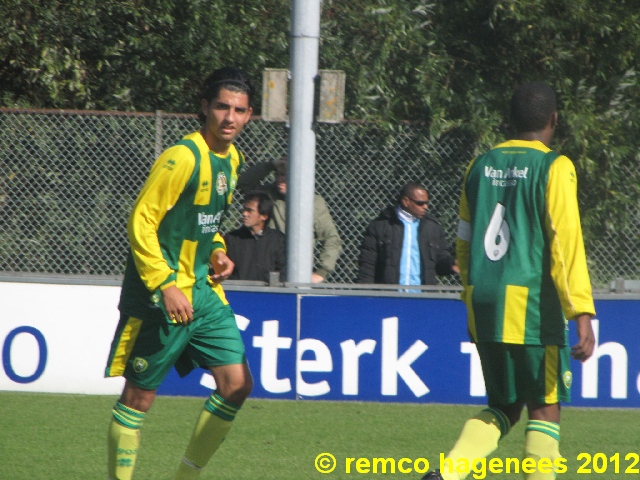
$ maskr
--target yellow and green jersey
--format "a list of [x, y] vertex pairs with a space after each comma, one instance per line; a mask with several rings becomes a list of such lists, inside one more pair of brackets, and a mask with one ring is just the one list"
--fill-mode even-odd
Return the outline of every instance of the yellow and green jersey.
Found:
[[462, 297], [467, 306], [469, 331], [473, 341], [536, 345], [564, 345], [566, 341], [566, 319], [571, 319], [582, 313], [595, 314], [590, 281], [586, 261], [577, 200], [577, 180], [574, 166], [568, 158], [555, 153], [539, 141], [512, 140], [498, 145], [471, 162], [465, 175], [461, 200], [457, 247], [458, 262], [464, 289]]
[[214, 305], [227, 304], [221, 284], [211, 284], [209, 277], [210, 255], [217, 249], [227, 250], [224, 241], [218, 232], [220, 223], [231, 202], [239, 174], [244, 164], [244, 157], [232, 144], [227, 155], [223, 157], [211, 152], [200, 132], [193, 132], [162, 153], [153, 166], [132, 210], [128, 223], [128, 235], [131, 247], [126, 267], [119, 307], [122, 313], [139, 318], [165, 318], [164, 308], [161, 299], [162, 289], [175, 284], [191, 302], [195, 318], [207, 313], [207, 309]]

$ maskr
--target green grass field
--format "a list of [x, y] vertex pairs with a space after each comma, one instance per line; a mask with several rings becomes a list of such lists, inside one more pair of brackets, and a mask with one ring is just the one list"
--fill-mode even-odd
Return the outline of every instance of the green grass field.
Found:
[[[342, 402], [249, 400], [242, 409], [229, 436], [200, 479], [238, 480], [261, 479], [286, 480], [368, 478], [395, 478], [420, 479], [420, 474], [395, 472], [359, 473], [352, 463], [351, 473], [346, 473], [346, 458], [425, 458], [437, 468], [440, 453], [447, 453], [465, 420], [480, 408], [472, 406], [460, 406]], [[100, 480], [106, 478], [106, 432], [115, 396], [51, 395], [2, 392], [0, 398], [0, 480]], [[639, 473], [624, 473], [625, 469], [638, 472], [640, 464], [632, 465], [640, 452], [640, 410], [564, 408], [563, 412], [561, 453], [567, 460], [567, 473], [557, 476], [561, 479], [623, 479], [640, 478]], [[204, 399], [187, 397], [158, 397], [143, 426], [141, 451], [136, 467], [135, 480], [169, 480], [183, 452]], [[521, 421], [501, 443], [493, 458], [521, 457], [525, 422]], [[337, 460], [336, 470], [329, 474], [319, 474], [313, 465], [316, 455], [329, 451]], [[581, 453], [600, 454], [596, 468], [604, 473], [593, 473], [593, 462], [577, 459]], [[486, 478], [517, 479], [522, 475], [488, 473]], [[619, 474], [614, 473], [615, 461], [609, 458], [619, 453]], [[592, 473], [578, 474], [578, 469], [586, 462]], [[481, 474], [471, 475], [467, 478], [482, 478]]]

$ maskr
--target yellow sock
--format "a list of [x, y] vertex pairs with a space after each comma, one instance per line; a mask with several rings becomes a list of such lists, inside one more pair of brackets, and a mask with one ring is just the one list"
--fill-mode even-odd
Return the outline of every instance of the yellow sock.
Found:
[[173, 480], [193, 480], [198, 478], [201, 470], [205, 467], [228, 433], [239, 407], [231, 403], [214, 393], [209, 398], [205, 403], [205, 407], [200, 414], [184, 456]]
[[533, 473], [525, 474], [525, 478], [529, 480], [551, 480], [556, 478], [556, 474], [554, 470], [554, 466], [562, 466], [555, 463], [557, 459], [561, 458], [559, 450], [560, 427], [557, 423], [534, 420], [530, 420], [527, 425], [525, 432], [525, 449], [524, 458], [534, 460], [538, 469]]
[[510, 422], [504, 413], [497, 409], [489, 408], [480, 412], [466, 422], [456, 443], [445, 459], [441, 459], [440, 466], [441, 474], [444, 480], [462, 480], [472, 471], [476, 463], [490, 454], [497, 448], [499, 439], [508, 433], [510, 426]]
[[145, 413], [124, 406], [118, 401], [113, 410], [113, 415], [108, 432], [108, 470], [109, 480], [131, 480], [137, 456], [140, 443], [140, 429]]

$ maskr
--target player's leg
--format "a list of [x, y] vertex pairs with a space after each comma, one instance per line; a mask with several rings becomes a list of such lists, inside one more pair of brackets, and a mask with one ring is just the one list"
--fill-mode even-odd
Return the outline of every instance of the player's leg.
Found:
[[530, 349], [529, 360], [533, 365], [538, 365], [538, 370], [544, 370], [544, 375], [539, 376], [537, 394], [533, 395], [534, 400], [527, 402], [529, 417], [525, 432], [525, 443], [524, 458], [532, 459], [538, 467], [536, 471], [526, 476], [529, 480], [550, 480], [556, 478], [555, 467], [564, 467], [556, 463], [562, 458], [559, 450], [560, 434], [560, 401], [570, 401], [571, 376], [569, 364], [569, 348], [551, 345]]
[[558, 403], [550, 405], [542, 405], [528, 404], [529, 418], [525, 432], [524, 458], [533, 460], [538, 468], [534, 473], [527, 474], [526, 478], [532, 480], [551, 480], [556, 478], [554, 467], [559, 466], [554, 464], [561, 456], [559, 451], [560, 431], [560, 405]]
[[191, 359], [201, 365], [208, 365], [216, 383], [216, 389], [206, 401], [197, 421], [182, 461], [174, 478], [176, 480], [189, 480], [198, 478], [200, 471], [205, 467], [228, 433], [239, 410], [253, 388], [253, 380], [245, 356], [244, 346], [232, 312], [229, 307], [225, 312], [225, 319], [208, 323], [204, 322], [194, 339], [198, 341], [190, 345], [185, 353], [189, 353]]
[[199, 416], [181, 464], [174, 480], [189, 480], [198, 478], [200, 472], [208, 463], [232, 427], [234, 418], [252, 389], [252, 381], [250, 372], [247, 364], [237, 364], [210, 368], [216, 382], [217, 388], [206, 401], [204, 407]]
[[[441, 465], [441, 477], [445, 480], [461, 480], [467, 477], [477, 462], [488, 456], [497, 449], [499, 440], [508, 433], [512, 425], [516, 422], [523, 407], [521, 403], [504, 406], [490, 406], [466, 421], [456, 442]], [[510, 418], [514, 419], [513, 423]]]
[[423, 479], [438, 479], [438, 475], [445, 480], [461, 480], [467, 477], [476, 462], [490, 455], [498, 446], [498, 441], [508, 433], [512, 425], [518, 421], [524, 404], [516, 400], [515, 387], [515, 382], [510, 380], [513, 369], [507, 349], [503, 344], [492, 343], [488, 344], [477, 344], [489, 399], [489, 407], [481, 411], [473, 417], [466, 421], [455, 445], [447, 455], [444, 462], [440, 465], [441, 471], [428, 473]]
[[155, 399], [155, 390], [144, 390], [127, 380], [120, 399], [114, 406], [108, 432], [108, 474], [110, 480], [131, 480], [140, 444], [140, 430], [146, 413]]
[[140, 319], [122, 315], [116, 331], [107, 364], [105, 376], [125, 376], [126, 382], [121, 396], [114, 406], [108, 432], [108, 471], [110, 480], [128, 480], [132, 478], [140, 442], [140, 433], [144, 417], [154, 400], [156, 390], [180, 354], [189, 336], [188, 328], [178, 325], [170, 325], [157, 321]]

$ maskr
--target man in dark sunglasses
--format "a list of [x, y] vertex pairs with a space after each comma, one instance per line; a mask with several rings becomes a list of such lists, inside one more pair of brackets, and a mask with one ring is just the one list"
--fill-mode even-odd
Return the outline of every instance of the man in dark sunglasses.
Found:
[[365, 232], [360, 249], [359, 270], [356, 282], [367, 283], [411, 285], [432, 285], [437, 283], [436, 275], [450, 275], [459, 272], [456, 262], [450, 253], [444, 230], [436, 218], [428, 211], [429, 196], [425, 186], [413, 180], [402, 187], [396, 205], [385, 208], [376, 219], [372, 221]]

